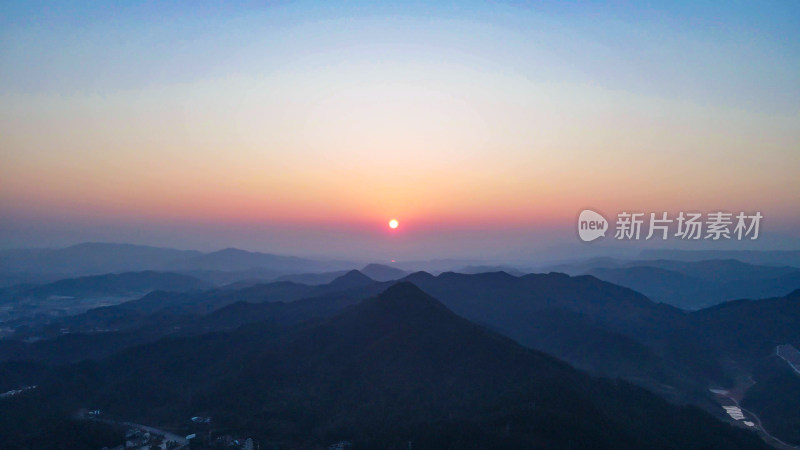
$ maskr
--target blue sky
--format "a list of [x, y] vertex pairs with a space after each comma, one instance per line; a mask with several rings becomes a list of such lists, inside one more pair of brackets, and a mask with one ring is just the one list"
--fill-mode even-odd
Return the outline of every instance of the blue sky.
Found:
[[[334, 47], [346, 52], [348, 47], [394, 45], [409, 58], [440, 57], [437, 48], [459, 53], [451, 58], [478, 58], [544, 80], [579, 80], [619, 89], [634, 90], [778, 111], [794, 110], [800, 102], [800, 88], [795, 76], [800, 68], [800, 6], [795, 2], [612, 2], [550, 2], [430, 2], [408, 3], [350, 2], [340, 7], [307, 2], [34, 2], [5, 2], [2, 6], [2, 56], [6, 66], [1, 78], [3, 91], [99, 91], [139, 87], [148, 84], [184, 82], [204, 77], [227, 76], [232, 70], [249, 73], [269, 70], [291, 58]], [[350, 23], [353, 28], [325, 27], [326, 20]], [[458, 33], [476, 28], [481, 34]]]

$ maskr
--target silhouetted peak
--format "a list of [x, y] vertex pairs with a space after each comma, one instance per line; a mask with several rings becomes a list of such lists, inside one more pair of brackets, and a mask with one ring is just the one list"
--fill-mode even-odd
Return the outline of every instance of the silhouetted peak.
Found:
[[352, 270], [334, 279], [329, 285], [333, 287], [355, 287], [362, 286], [374, 283], [375, 281], [358, 270]]
[[403, 281], [393, 285], [377, 296], [376, 302], [385, 307], [395, 309], [399, 312], [420, 311], [427, 311], [436, 310], [450, 312], [450, 310], [440, 302], [423, 291], [411, 282]]
[[504, 270], [498, 270], [500, 271], [487, 272], [476, 274], [478, 276], [488, 279], [503, 279], [503, 280], [519, 278], [509, 273]]
[[397, 344], [397, 348], [405, 348], [402, 342], [407, 336], [432, 335], [441, 335], [442, 331], [457, 323], [467, 322], [456, 315], [440, 302], [424, 292], [412, 283], [406, 282], [397, 282], [376, 296], [363, 301], [346, 310], [343, 314], [330, 318], [333, 324], [344, 329], [359, 330], [360, 339], [384, 342], [384, 338], [388, 338]]
[[800, 289], [796, 289], [788, 294], [786, 297], [787, 299], [796, 300], [800, 300]]
[[380, 294], [379, 297], [385, 298], [389, 298], [401, 296], [423, 296], [430, 297], [425, 292], [411, 282], [402, 281], [392, 285]]
[[433, 275], [427, 272], [423, 271], [418, 271], [410, 274], [403, 278], [402, 282], [403, 281], [411, 282], [411, 283], [427, 281], [427, 280], [436, 279]]
[[386, 281], [399, 279], [406, 275], [406, 272], [400, 269], [382, 264], [372, 263], [362, 268], [362, 272], [373, 279], [379, 281]]

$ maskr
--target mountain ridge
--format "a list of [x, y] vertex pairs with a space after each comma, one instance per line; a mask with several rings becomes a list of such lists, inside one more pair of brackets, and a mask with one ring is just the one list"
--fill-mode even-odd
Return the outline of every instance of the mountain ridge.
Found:
[[713, 445], [729, 448], [766, 448], [755, 435], [723, 424], [696, 409], [678, 407], [627, 383], [593, 378], [548, 355], [523, 347], [510, 339], [456, 315], [443, 304], [409, 282], [393, 284], [378, 295], [326, 319], [297, 324], [282, 330], [267, 324], [254, 324], [229, 333], [165, 340], [124, 351], [94, 364], [80, 364], [54, 370], [41, 386], [26, 396], [29, 402], [63, 402], [64, 407], [87, 405], [142, 422], [171, 423], [201, 411], [213, 417], [216, 425], [252, 435], [265, 445], [283, 448], [312, 447], [347, 439], [359, 447], [404, 448], [410, 440], [416, 448], [528, 448], [540, 446], [551, 448], [583, 447], [600, 448], [701, 448]]

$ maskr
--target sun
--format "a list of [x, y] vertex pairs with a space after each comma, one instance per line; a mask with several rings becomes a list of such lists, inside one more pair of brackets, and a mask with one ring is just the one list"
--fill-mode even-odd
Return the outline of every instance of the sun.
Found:
[[395, 219], [393, 219], [389, 221], [389, 227], [393, 229], [395, 229], [399, 226], [399, 222]]

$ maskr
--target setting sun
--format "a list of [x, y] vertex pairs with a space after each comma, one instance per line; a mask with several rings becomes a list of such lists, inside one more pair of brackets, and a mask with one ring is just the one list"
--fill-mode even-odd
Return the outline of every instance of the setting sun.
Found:
[[393, 219], [389, 221], [389, 227], [393, 229], [395, 229], [398, 227], [399, 223], [396, 219]]

